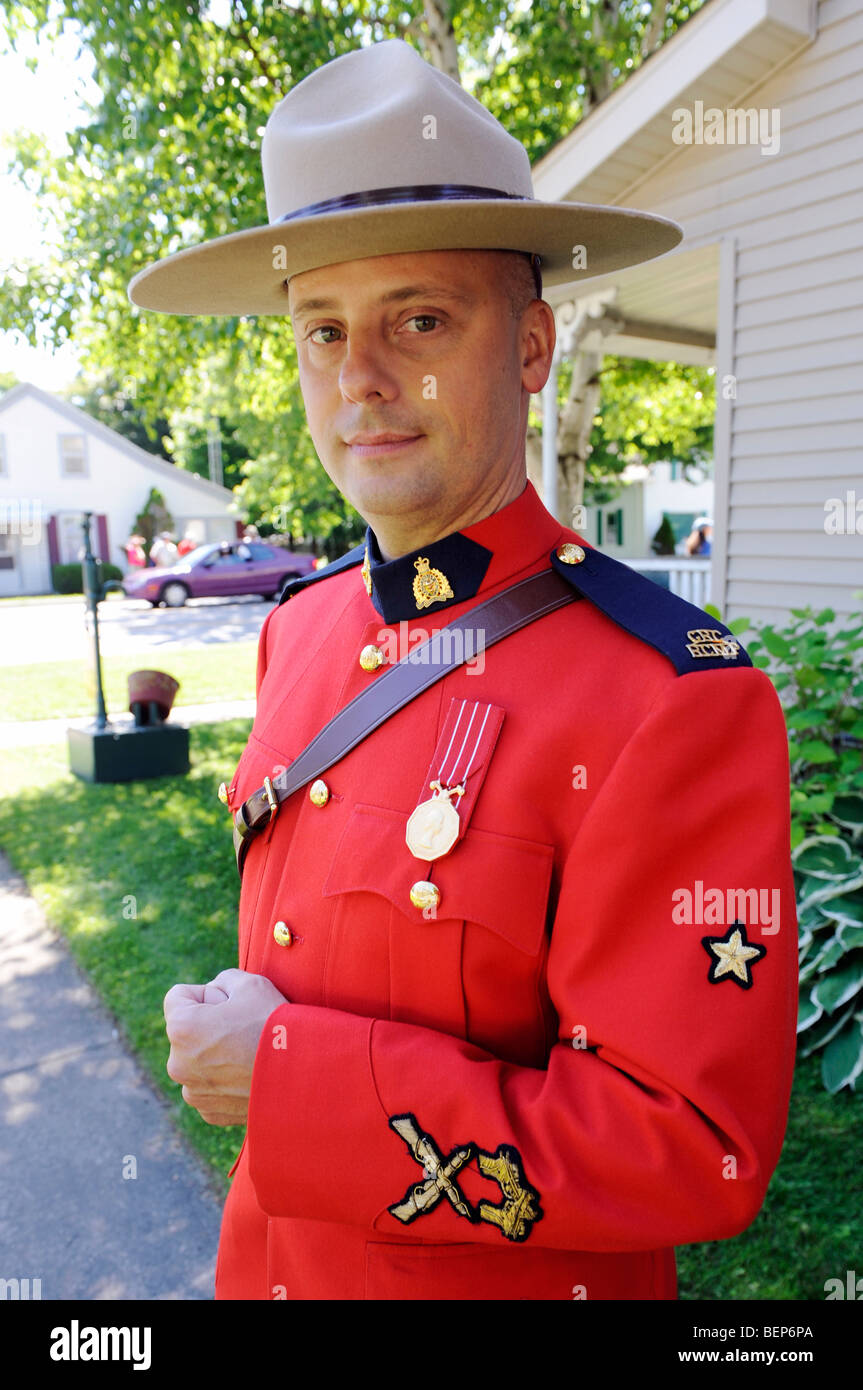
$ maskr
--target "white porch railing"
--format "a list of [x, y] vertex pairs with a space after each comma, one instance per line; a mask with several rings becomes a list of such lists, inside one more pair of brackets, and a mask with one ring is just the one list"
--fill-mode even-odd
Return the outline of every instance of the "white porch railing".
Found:
[[663, 556], [646, 558], [626, 558], [623, 562], [701, 609], [710, 599], [710, 579], [711, 561], [709, 557]]

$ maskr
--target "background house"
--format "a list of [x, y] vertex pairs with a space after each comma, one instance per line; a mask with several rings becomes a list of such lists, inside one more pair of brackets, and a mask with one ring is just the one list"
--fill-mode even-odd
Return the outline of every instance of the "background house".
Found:
[[0, 402], [0, 596], [51, 592], [51, 564], [76, 562], [82, 542], [81, 518], [85, 509], [95, 513], [91, 531], [94, 553], [125, 571], [129, 569], [122, 548], [153, 487], [161, 491], [179, 537], [189, 528], [199, 542], [232, 538], [239, 529], [231, 491], [150, 454], [74, 406], [26, 382], [11, 389]]
[[[701, 607], [711, 600], [711, 561], [707, 558], [689, 557], [684, 543], [698, 515], [713, 517], [714, 487], [712, 478], [693, 471], [693, 481], [687, 480], [679, 463], [659, 461], [651, 465], [628, 465], [620, 476], [626, 485], [611, 502], [586, 508], [584, 518], [575, 518], [576, 529], [590, 542], [616, 558], [624, 560], [654, 580]], [[662, 523], [663, 515], [668, 516], [676, 539], [675, 556], [656, 557], [650, 544]]]
[[[781, 621], [793, 606], [831, 607], [839, 614], [859, 611], [863, 569], [863, 258], [863, 185], [860, 158], [863, 143], [863, 0], [710, 0], [533, 169], [537, 198], [628, 205], [672, 217], [686, 232], [679, 248], [661, 260], [575, 285], [550, 288], [546, 297], [554, 305], [610, 290], [623, 317], [620, 331], [606, 340], [606, 351], [641, 357], [716, 364], [717, 393], [712, 599], [726, 615]], [[726, 117], [724, 140], [706, 139], [706, 114], [715, 109]], [[681, 111], [690, 113], [690, 142], [675, 141], [686, 130]]]
[[621, 475], [626, 485], [617, 497], [610, 502], [587, 508], [585, 521], [575, 528], [591, 543], [621, 559], [652, 557], [651, 543], [659, 528], [664, 514], [669, 516], [678, 542], [676, 549], [678, 554], [685, 554], [684, 540], [691, 530], [692, 523], [699, 514], [712, 516], [714, 490], [712, 478], [702, 475], [692, 481], [684, 477], [682, 467], [673, 461], [644, 465], [628, 465]]

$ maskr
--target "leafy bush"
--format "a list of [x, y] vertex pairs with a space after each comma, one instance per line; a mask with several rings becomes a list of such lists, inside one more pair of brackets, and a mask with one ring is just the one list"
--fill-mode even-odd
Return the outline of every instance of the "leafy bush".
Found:
[[675, 554], [676, 541], [673, 527], [670, 519], [667, 514], [663, 513], [662, 521], [650, 543], [652, 551], [659, 556]]
[[[55, 592], [62, 594], [83, 594], [82, 566], [80, 562], [67, 564], [52, 564], [52, 582]], [[103, 581], [112, 580], [123, 580], [123, 571], [113, 564], [103, 563], [100, 568]]]
[[801, 1056], [822, 1050], [822, 1080], [831, 1093], [855, 1084], [863, 1071], [863, 720], [863, 619], [850, 619], [838, 628], [834, 611], [806, 609], [791, 609], [792, 621], [783, 629], [741, 620], [730, 625], [737, 634], [751, 627], [754, 636], [745, 643], [755, 665], [767, 671], [780, 695], [788, 727], [791, 770], [791, 840], [798, 910], [801, 994], [798, 1028]]

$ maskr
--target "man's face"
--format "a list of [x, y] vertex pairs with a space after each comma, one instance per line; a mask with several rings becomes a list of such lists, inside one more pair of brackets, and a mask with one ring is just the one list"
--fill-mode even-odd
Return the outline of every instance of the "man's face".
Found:
[[[524, 473], [524, 439], [529, 391], [540, 389], [548, 370], [548, 307], [535, 301], [518, 320], [513, 316], [506, 275], [512, 253], [445, 251], [389, 255], [343, 263], [293, 276], [289, 284], [291, 314], [297, 342], [300, 382], [311, 433], [323, 466], [341, 492], [371, 524], [404, 535], [412, 530], [443, 535], [488, 513]], [[537, 319], [545, 325], [545, 347], [534, 329]]]

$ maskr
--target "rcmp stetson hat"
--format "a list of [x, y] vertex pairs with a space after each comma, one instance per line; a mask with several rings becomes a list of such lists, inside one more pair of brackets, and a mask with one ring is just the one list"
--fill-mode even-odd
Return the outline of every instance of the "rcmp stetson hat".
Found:
[[480, 103], [401, 40], [388, 40], [335, 59], [300, 81], [275, 108], [268, 121], [262, 143], [262, 164], [269, 222], [174, 253], [138, 273], [129, 285], [129, 298], [140, 307], [175, 314], [288, 314], [288, 280], [294, 275], [336, 263], [394, 253], [452, 249], [512, 249], [539, 256], [544, 281], [554, 284], [592, 277], [662, 255], [680, 242], [682, 230], [668, 219], [624, 208], [535, 200], [527, 152]]

